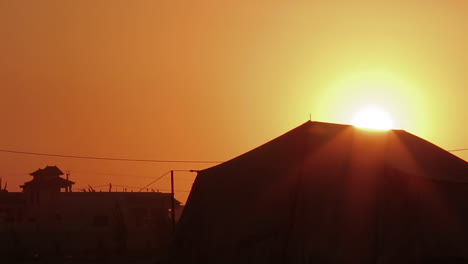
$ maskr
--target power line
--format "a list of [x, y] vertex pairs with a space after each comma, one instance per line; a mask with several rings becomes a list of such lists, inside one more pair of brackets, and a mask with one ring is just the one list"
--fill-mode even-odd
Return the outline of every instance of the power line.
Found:
[[453, 152], [464, 151], [468, 151], [468, 148], [464, 148], [460, 149], [448, 150], [448, 152]]
[[[112, 187], [121, 187], [131, 189], [141, 189], [141, 187], [124, 185], [112, 184]], [[106, 185], [102, 185], [90, 186], [93, 188], [98, 188], [110, 186], [108, 184]], [[172, 190], [168, 189], [160, 188], [156, 188], [156, 190], [163, 191], [168, 191], [170, 192]], [[178, 192], [190, 192], [190, 190], [178, 189], [175, 190]], [[76, 189], [88, 189], [89, 186], [84, 186], [86, 187], [76, 187]], [[143, 189], [146, 188], [145, 186]], [[152, 190], [154, 190], [153, 188]]]
[[145, 186], [141, 188], [138, 192], [140, 192], [151, 185], [159, 180], [171, 172], [172, 171], [167, 171], [167, 172], [163, 174], [159, 177]]
[[66, 158], [84, 159], [97, 160], [119, 161], [134, 162], [142, 162], [165, 163], [202, 163], [206, 164], [211, 163], [215, 164], [216, 163], [222, 163], [222, 161], [214, 161], [192, 160], [168, 160], [146, 159], [142, 159], [120, 158], [101, 157], [89, 156], [68, 155], [60, 154], [54, 154], [48, 153], [32, 152], [20, 151], [12, 150], [0, 149], [0, 152], [18, 154], [32, 155], [41, 156], [46, 156]]
[[140, 176], [132, 174], [116, 173], [99, 172], [76, 170], [75, 171], [74, 169], [73, 174], [84, 175], [90, 175], [88, 174], [97, 175], [102, 175], [111, 176], [124, 177], [139, 178], [154, 179], [154, 177], [150, 176]]

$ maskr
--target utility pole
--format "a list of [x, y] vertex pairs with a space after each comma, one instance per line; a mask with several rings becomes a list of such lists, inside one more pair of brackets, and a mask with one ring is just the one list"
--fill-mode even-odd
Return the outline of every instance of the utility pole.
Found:
[[174, 170], [171, 170], [171, 215], [172, 225], [173, 233], [175, 233], [175, 204], [174, 181]]
[[[173, 233], [175, 233], [176, 226], [175, 211], [175, 197], [174, 178], [174, 172], [178, 171], [181, 172], [198, 172], [198, 170], [172, 170], [170, 171], [171, 179], [171, 216]], [[163, 176], [167, 174], [167, 173], [163, 175]]]

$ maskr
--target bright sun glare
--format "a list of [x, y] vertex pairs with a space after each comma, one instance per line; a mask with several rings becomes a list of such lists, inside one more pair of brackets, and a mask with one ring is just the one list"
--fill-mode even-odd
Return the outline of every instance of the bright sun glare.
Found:
[[365, 128], [369, 129], [386, 130], [392, 129], [393, 123], [391, 118], [386, 112], [381, 110], [377, 108], [370, 107], [362, 110], [356, 113], [352, 122], [353, 125], [357, 127]]

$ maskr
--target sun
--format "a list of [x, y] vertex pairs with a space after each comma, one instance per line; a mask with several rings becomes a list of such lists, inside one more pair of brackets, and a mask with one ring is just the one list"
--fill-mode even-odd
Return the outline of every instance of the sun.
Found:
[[378, 108], [374, 107], [369, 107], [364, 109], [363, 109], [355, 114], [352, 123], [354, 126], [363, 128], [379, 130], [388, 130], [393, 128], [393, 122], [390, 116], [384, 111]]

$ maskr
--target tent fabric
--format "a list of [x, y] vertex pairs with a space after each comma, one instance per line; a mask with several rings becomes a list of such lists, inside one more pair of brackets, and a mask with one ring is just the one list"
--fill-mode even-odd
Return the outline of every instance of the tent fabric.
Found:
[[422, 139], [402, 130], [374, 131], [358, 129], [351, 126], [310, 121], [255, 149], [224, 163], [199, 172], [177, 228], [173, 257], [173, 263], [416, 263], [428, 263], [436, 259], [442, 259], [447, 263], [468, 257], [468, 184], [468, 165], [465, 161]]

